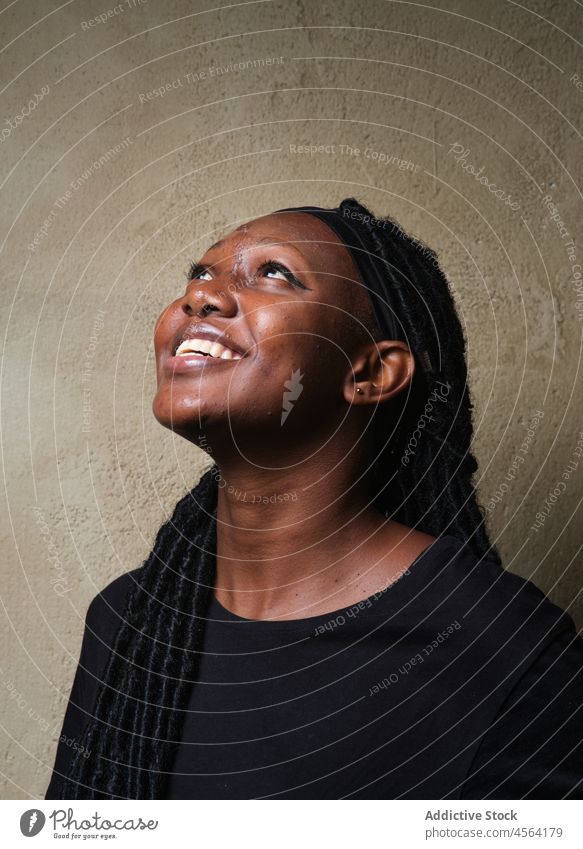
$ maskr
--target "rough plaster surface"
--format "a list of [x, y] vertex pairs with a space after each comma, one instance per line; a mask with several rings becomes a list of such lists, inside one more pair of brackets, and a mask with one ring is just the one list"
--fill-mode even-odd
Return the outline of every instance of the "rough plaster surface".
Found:
[[[576, 4], [531, 0], [518, 4], [472, 0], [431, 0], [427, 3], [273, 0], [230, 6], [222, 2], [90, 2], [65, 3], [20, 1], [2, 12], [2, 201], [0, 209], [3, 257], [2, 468], [4, 482], [0, 757], [4, 798], [38, 798], [44, 794], [78, 654], [86, 608], [92, 596], [115, 576], [142, 563], [163, 520], [208, 464], [207, 457], [160, 427], [149, 412], [155, 384], [151, 339], [154, 319], [181, 287], [187, 263], [204, 245], [241, 221], [283, 206], [309, 202], [328, 206], [354, 194], [379, 214], [388, 213], [437, 250], [451, 280], [466, 330], [475, 404], [479, 494], [484, 505], [497, 496], [488, 523], [509, 568], [531, 578], [582, 625], [580, 504], [583, 463], [573, 470], [538, 531], [531, 526], [574, 456], [582, 426], [579, 377], [583, 295], [577, 288], [565, 243], [573, 239], [578, 264], [583, 262], [580, 173], [583, 93], [582, 9]], [[470, 163], [518, 204], [514, 210], [461, 166]], [[517, 473], [511, 468], [537, 409], [543, 412]], [[563, 238], [541, 199], [550, 194], [569, 233]], [[49, 90], [20, 122], [14, 120], [44, 85]], [[294, 152], [293, 144], [335, 146], [314, 154]], [[451, 146], [470, 150], [458, 162]], [[163, 97], [147, 94], [170, 83]]]

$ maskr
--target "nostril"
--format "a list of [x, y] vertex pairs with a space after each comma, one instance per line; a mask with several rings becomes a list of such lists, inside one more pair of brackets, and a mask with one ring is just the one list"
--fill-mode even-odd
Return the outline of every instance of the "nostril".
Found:
[[215, 305], [209, 304], [205, 304], [201, 309], [200, 313], [204, 316], [205, 316], [209, 313], [218, 309]]

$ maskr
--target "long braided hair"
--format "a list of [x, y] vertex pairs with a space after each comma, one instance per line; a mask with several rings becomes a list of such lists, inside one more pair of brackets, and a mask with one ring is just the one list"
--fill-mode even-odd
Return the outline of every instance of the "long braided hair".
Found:
[[[214, 584], [216, 548], [216, 517], [219, 469], [214, 464], [202, 477], [198, 484], [178, 502], [170, 519], [159, 529], [153, 548], [130, 591], [104, 674], [93, 715], [87, 724], [81, 746], [72, 757], [68, 774], [61, 782], [59, 798], [164, 798], [192, 687], [195, 682], [204, 634], [204, 618]], [[449, 287], [434, 252], [408, 234], [391, 218], [378, 219], [352, 197], [341, 202], [339, 212], [349, 211], [358, 220], [364, 242], [385, 265], [409, 347], [423, 368], [417, 369], [405, 401], [379, 407], [374, 418], [377, 454], [371, 497], [384, 514], [433, 535], [452, 534], [468, 545], [477, 558], [488, 557], [500, 562], [496, 550], [491, 546], [471, 479], [478, 465], [471, 451], [472, 408], [468, 386], [464, 336]], [[370, 221], [385, 221], [383, 228]]]

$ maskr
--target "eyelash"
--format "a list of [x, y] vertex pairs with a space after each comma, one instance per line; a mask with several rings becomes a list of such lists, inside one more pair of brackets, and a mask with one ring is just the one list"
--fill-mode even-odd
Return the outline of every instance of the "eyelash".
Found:
[[[287, 267], [276, 261], [267, 261], [261, 265], [258, 270], [260, 274], [264, 274], [268, 270], [277, 271], [284, 275], [289, 282], [296, 287], [305, 289], [307, 288]], [[198, 279], [198, 275], [206, 272], [210, 269], [194, 261], [187, 272], [187, 282]]]

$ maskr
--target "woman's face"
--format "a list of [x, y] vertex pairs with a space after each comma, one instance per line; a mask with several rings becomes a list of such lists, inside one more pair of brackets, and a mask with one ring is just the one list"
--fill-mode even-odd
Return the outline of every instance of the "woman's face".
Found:
[[372, 306], [349, 253], [337, 235], [320, 220], [306, 213], [281, 213], [260, 218], [243, 225], [209, 248], [193, 267], [185, 291], [161, 313], [155, 328], [158, 388], [152, 407], [158, 422], [204, 447], [219, 442], [224, 437], [248, 447], [290, 443], [290, 437], [308, 439], [329, 430], [333, 421], [337, 425], [349, 406], [342, 390], [347, 377], [352, 374], [351, 357], [357, 345], [372, 341], [369, 331], [374, 325]]

